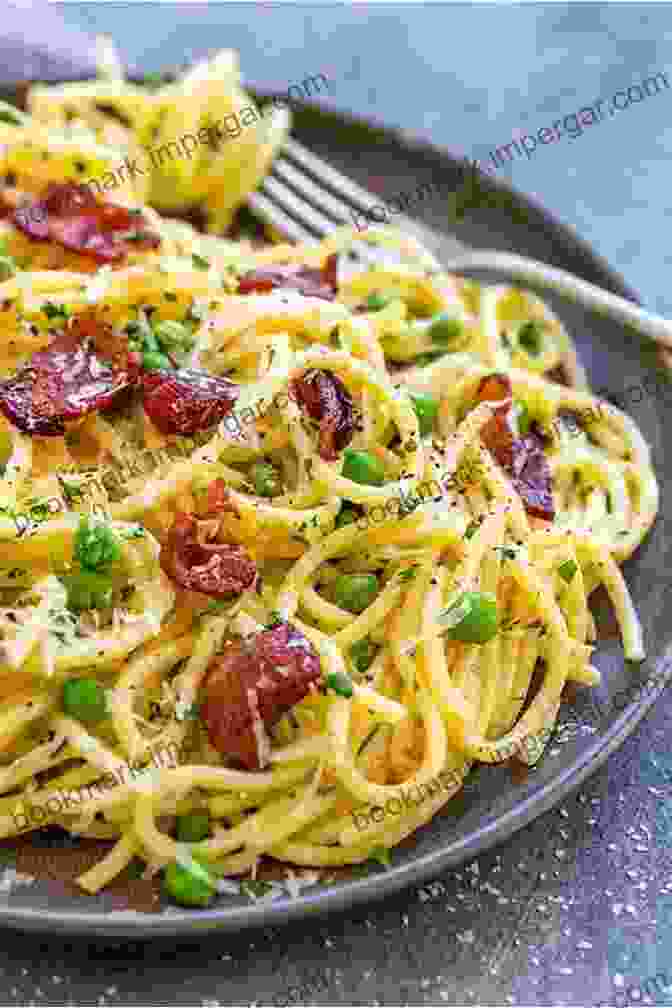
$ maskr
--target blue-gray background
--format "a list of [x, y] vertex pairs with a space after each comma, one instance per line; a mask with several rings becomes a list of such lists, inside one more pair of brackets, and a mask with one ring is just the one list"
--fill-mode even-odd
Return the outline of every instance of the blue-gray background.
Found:
[[[65, 5], [59, 9], [67, 22], [88, 31], [112, 34], [130, 65], [150, 71], [178, 64], [224, 46], [239, 50], [245, 80], [277, 90], [322, 70], [332, 83], [332, 93], [319, 99], [332, 107], [374, 118], [473, 157], [487, 157], [487, 151], [510, 141], [516, 131], [532, 132], [657, 72], [669, 70], [672, 85], [672, 8], [666, 4], [448, 5], [365, 5], [117, 4]], [[538, 147], [530, 159], [520, 157], [500, 172], [576, 228], [623, 275], [651, 309], [672, 315], [668, 276], [672, 257], [667, 232], [672, 222], [672, 87], [586, 130], [580, 137]]]

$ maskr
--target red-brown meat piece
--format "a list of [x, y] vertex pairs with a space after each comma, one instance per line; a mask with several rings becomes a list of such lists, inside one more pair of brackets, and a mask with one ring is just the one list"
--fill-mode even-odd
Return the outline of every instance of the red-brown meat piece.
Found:
[[290, 264], [286, 265], [271, 265], [253, 270], [240, 277], [238, 294], [267, 293], [275, 289], [293, 289], [305, 296], [311, 296], [333, 301], [337, 291], [337, 257], [334, 253], [326, 261], [322, 269]]
[[191, 369], [183, 369], [172, 371], [159, 369], [143, 372], [142, 379], [143, 405], [146, 413], [161, 432], [168, 435], [178, 434], [187, 436], [207, 429], [220, 421], [230, 412], [239, 394], [239, 386], [227, 379]]
[[200, 708], [211, 743], [220, 753], [249, 770], [258, 770], [268, 763], [270, 752], [268, 731], [290, 709], [321, 683], [322, 675], [319, 657], [311, 643], [291, 623], [281, 622], [241, 642], [229, 644], [223, 654], [216, 657], [210, 664], [204, 687], [206, 699]]
[[201, 593], [217, 599], [226, 599], [234, 597], [255, 586], [258, 576], [255, 564], [243, 547], [227, 543], [209, 542], [198, 542], [199, 526], [194, 515], [178, 512], [160, 554], [160, 563], [166, 574], [184, 589]]
[[12, 223], [30, 238], [37, 241], [52, 241], [71, 251], [90, 256], [100, 263], [120, 263], [130, 250], [152, 250], [160, 247], [160, 237], [148, 230], [148, 223], [142, 214], [125, 207], [97, 200], [91, 190], [84, 185], [69, 182], [50, 185], [42, 198], [16, 208], [11, 215]]
[[481, 430], [481, 438], [483, 442], [511, 478], [514, 486], [523, 501], [526, 511], [533, 516], [552, 521], [555, 515], [550, 468], [544, 450], [544, 439], [533, 430], [523, 438], [516, 438], [510, 422], [512, 387], [508, 376], [503, 374], [493, 374], [482, 379], [477, 389], [477, 402], [505, 400]]
[[293, 382], [291, 391], [303, 410], [320, 425], [319, 444], [319, 454], [326, 461], [336, 460], [337, 454], [351, 441], [354, 431], [354, 412], [353, 401], [341, 378], [328, 371], [311, 369]]
[[96, 335], [103, 335], [104, 325], [97, 326], [93, 320], [74, 320], [69, 327], [57, 336], [47, 349], [34, 353], [26, 365], [13, 377], [0, 384], [0, 410], [23, 433], [42, 436], [64, 436], [65, 422], [77, 419], [91, 412], [111, 406], [118, 396], [136, 382], [139, 370], [137, 361], [131, 354], [114, 354], [112, 361], [100, 355]]

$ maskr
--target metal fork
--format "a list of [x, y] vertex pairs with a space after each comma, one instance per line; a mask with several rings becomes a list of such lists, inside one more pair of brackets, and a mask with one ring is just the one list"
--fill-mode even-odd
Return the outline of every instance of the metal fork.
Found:
[[[352, 181], [295, 140], [288, 138], [260, 188], [248, 198], [248, 205], [257, 215], [290, 241], [312, 244], [329, 234], [335, 227], [356, 224], [356, 216], [367, 218], [376, 226], [369, 213], [378, 198]], [[517, 255], [490, 250], [471, 250], [452, 237], [439, 234], [403, 214], [395, 215], [394, 226], [411, 235], [438, 258], [446, 272], [466, 274], [484, 270], [526, 282], [536, 288], [551, 290], [591, 311], [607, 315], [622, 324], [627, 324], [662, 347], [668, 367], [672, 362], [672, 323], [663, 317], [650, 313], [629, 301], [558, 268]], [[356, 252], [363, 259], [374, 262], [374, 256], [364, 242], [359, 242]]]
[[[380, 199], [357, 184], [293, 139], [287, 139], [263, 183], [247, 200], [250, 209], [290, 241], [312, 244], [325, 237], [338, 226], [355, 226], [357, 218], [369, 219], [375, 228], [375, 222], [368, 215], [372, 207]], [[443, 259], [448, 255], [457, 255], [466, 251], [466, 246], [449, 236], [440, 235], [403, 214], [395, 215], [393, 224], [405, 233], [413, 236], [428, 250]], [[367, 252], [366, 243], [360, 242], [356, 251], [361, 258], [374, 261], [373, 253]]]

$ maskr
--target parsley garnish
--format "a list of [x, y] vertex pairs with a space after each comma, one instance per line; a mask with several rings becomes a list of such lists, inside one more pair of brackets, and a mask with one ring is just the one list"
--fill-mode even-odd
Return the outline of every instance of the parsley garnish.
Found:
[[571, 558], [566, 560], [559, 566], [558, 571], [563, 580], [569, 584], [573, 579], [578, 569], [578, 564]]
[[195, 268], [202, 270], [208, 270], [210, 267], [210, 262], [207, 258], [202, 256], [197, 253], [192, 253], [192, 262]]
[[11, 125], [20, 126], [23, 124], [19, 114], [3, 103], [0, 107], [0, 121], [7, 123]]
[[245, 879], [240, 882], [240, 887], [242, 892], [248, 895], [252, 895], [257, 897], [261, 897], [269, 893], [273, 888], [270, 883], [262, 880], [257, 880]]
[[378, 862], [387, 868], [391, 863], [390, 852], [388, 848], [381, 846], [379, 846], [371, 850], [370, 855], [370, 859]]
[[42, 306], [42, 311], [49, 320], [60, 318], [66, 319], [70, 317], [70, 310], [63, 304], [56, 304], [50, 301], [46, 301]]
[[494, 547], [501, 552], [503, 559], [514, 560], [517, 558], [517, 552], [515, 548], [507, 546]]
[[140, 229], [127, 235], [125, 240], [130, 242], [139, 243], [145, 241], [152, 241], [155, 236], [152, 232]]
[[124, 540], [129, 540], [143, 538], [145, 535], [145, 528], [138, 524], [133, 526], [129, 529], [122, 532], [121, 535]]

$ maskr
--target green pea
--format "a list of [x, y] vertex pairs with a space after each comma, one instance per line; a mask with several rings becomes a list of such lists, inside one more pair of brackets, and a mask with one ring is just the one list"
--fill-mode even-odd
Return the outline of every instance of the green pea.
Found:
[[377, 577], [371, 574], [341, 574], [334, 583], [334, 597], [336, 604], [342, 608], [354, 613], [361, 613], [372, 603], [379, 591], [379, 585]]
[[399, 296], [392, 292], [384, 293], [382, 292], [373, 292], [368, 295], [363, 305], [370, 311], [378, 311], [383, 309], [389, 305], [394, 300]]
[[518, 401], [514, 401], [514, 414], [516, 418], [518, 432], [521, 437], [526, 436], [530, 430], [532, 419], [525, 403]]
[[446, 615], [449, 620], [461, 615], [459, 622], [447, 630], [447, 636], [451, 639], [473, 644], [484, 644], [491, 640], [498, 633], [498, 614], [496, 600], [492, 595], [476, 591], [470, 591], [462, 594], [448, 610]]
[[434, 398], [425, 394], [417, 394], [411, 396], [415, 412], [418, 419], [420, 434], [424, 437], [432, 432], [438, 412], [438, 401]]
[[208, 812], [193, 813], [178, 816], [177, 821], [176, 835], [178, 841], [191, 843], [200, 841], [206, 838], [210, 832], [210, 818]]
[[335, 519], [335, 528], [338, 529], [342, 528], [350, 524], [355, 524], [359, 517], [358, 513], [350, 506], [344, 503]]
[[327, 686], [332, 689], [339, 695], [348, 698], [352, 697], [354, 692], [351, 680], [344, 674], [340, 672], [328, 674], [325, 681]]
[[578, 569], [578, 564], [571, 558], [560, 564], [558, 571], [559, 575], [563, 578], [563, 580], [569, 584], [573, 579]]
[[185, 325], [176, 321], [170, 320], [165, 320], [157, 324], [154, 328], [154, 333], [162, 349], [167, 350], [175, 349], [177, 350], [190, 348], [194, 344], [193, 336], [189, 328]]
[[215, 895], [215, 888], [211, 876], [198, 862], [193, 860], [189, 868], [175, 862], [168, 865], [164, 871], [163, 885], [166, 892], [178, 905], [206, 907], [211, 903]]
[[153, 351], [145, 352], [143, 354], [142, 363], [145, 370], [164, 369], [170, 369], [172, 366], [168, 357], [164, 353]]
[[108, 714], [106, 696], [106, 691], [95, 678], [70, 678], [64, 682], [62, 690], [62, 705], [66, 714], [78, 720], [92, 723], [104, 719]]
[[450, 345], [458, 342], [462, 336], [463, 332], [463, 324], [460, 320], [453, 317], [447, 313], [442, 313], [434, 318], [428, 330], [431, 339], [433, 343]]
[[252, 465], [250, 469], [250, 477], [252, 481], [256, 492], [259, 496], [270, 497], [274, 497], [281, 493], [282, 489], [282, 483], [278, 471], [271, 463], [263, 462], [257, 462]]
[[67, 590], [67, 605], [70, 610], [77, 611], [108, 608], [112, 605], [113, 593], [113, 584], [109, 574], [85, 570], [80, 570], [63, 576], [61, 580]]
[[105, 521], [85, 516], [80, 520], [74, 539], [74, 557], [82, 567], [92, 571], [101, 571], [120, 559], [121, 553], [119, 542], [116, 536], [110, 527]]
[[385, 473], [383, 464], [378, 458], [368, 452], [346, 449], [344, 453], [344, 459], [342, 471], [343, 477], [359, 484], [379, 486], [385, 482]]
[[161, 350], [158, 340], [154, 332], [148, 324], [141, 329], [141, 338], [143, 350], [147, 352], [160, 352]]
[[350, 649], [350, 658], [356, 670], [361, 674], [367, 671], [373, 662], [379, 650], [378, 646], [367, 636], [354, 643]]
[[524, 323], [519, 329], [517, 336], [519, 346], [521, 346], [533, 356], [538, 356], [541, 352], [543, 344], [543, 323], [533, 320]]

